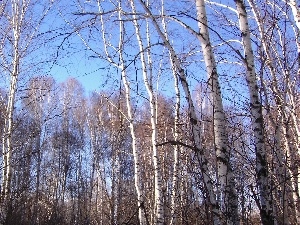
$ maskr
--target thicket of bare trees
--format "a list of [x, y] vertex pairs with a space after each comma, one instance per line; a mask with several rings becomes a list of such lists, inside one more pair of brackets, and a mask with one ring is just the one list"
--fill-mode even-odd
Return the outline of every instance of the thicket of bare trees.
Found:
[[[0, 51], [1, 79], [0, 83], [1, 169], [0, 224], [138, 224], [142, 225], [209, 224], [261, 224], [265, 225], [300, 224], [300, 106], [300, 3], [296, 0], [236, 0], [230, 1], [190, 0], [186, 1], [142, 0], [41, 1], [23, 0], [6, 0], [0, 2]], [[71, 78], [59, 83], [54, 77], [60, 75], [58, 68], [67, 69], [76, 55], [91, 66], [100, 65], [92, 81], [99, 83], [99, 90], [88, 93], [77, 79]], [[77, 68], [84, 76], [85, 68]]]

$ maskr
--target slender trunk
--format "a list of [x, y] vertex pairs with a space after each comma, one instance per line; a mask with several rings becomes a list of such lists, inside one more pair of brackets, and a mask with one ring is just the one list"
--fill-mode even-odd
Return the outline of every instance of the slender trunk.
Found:
[[17, 83], [18, 73], [17, 69], [18, 65], [15, 65], [15, 68], [11, 78], [11, 83], [10, 87], [8, 103], [7, 105], [5, 122], [3, 136], [2, 140], [3, 146], [3, 157], [2, 188], [2, 200], [5, 201], [9, 198], [11, 180], [12, 170], [11, 160], [12, 154], [12, 144], [13, 126], [14, 104], [16, 91], [17, 87], [16, 88]]
[[125, 65], [122, 52], [123, 52], [124, 36], [124, 24], [122, 20], [121, 10], [120, 12], [119, 10], [120, 26], [120, 31], [119, 50], [120, 66], [122, 79], [125, 90], [125, 96], [127, 108], [127, 118], [129, 122], [129, 126], [132, 140], [132, 148], [134, 160], [134, 177], [135, 187], [137, 195], [138, 207], [139, 221], [140, 225], [145, 225], [147, 221], [146, 219], [145, 210], [145, 205], [142, 190], [142, 186], [140, 178], [141, 177], [140, 156], [140, 152], [139, 154], [136, 138], [136, 134], [134, 122], [134, 118], [131, 100], [130, 87], [130, 83], [128, 82], [126, 73], [125, 69]]
[[179, 76], [179, 80], [183, 88], [189, 108], [189, 119], [191, 124], [193, 137], [196, 150], [195, 151], [196, 154], [200, 163], [201, 170], [205, 186], [208, 193], [210, 203], [212, 207], [212, 211], [213, 223], [215, 225], [219, 225], [220, 221], [219, 219], [220, 215], [219, 206], [214, 193], [212, 180], [209, 175], [210, 174], [208, 166], [208, 162], [204, 154], [202, 147], [200, 135], [201, 135], [201, 128], [199, 124], [194, 105], [192, 99], [188, 83], [186, 77], [185, 73], [177, 56], [175, 51], [170, 43], [164, 34], [161, 30], [155, 18], [149, 9], [144, 2], [140, 0], [140, 2], [145, 10], [148, 14], [152, 20], [155, 28], [159, 35], [162, 39], [165, 45], [168, 49]]
[[[181, 146], [177, 145], [174, 148], [174, 158], [173, 173], [172, 184], [171, 203], [171, 207], [170, 205], [171, 211], [171, 216], [170, 225], [176, 224], [177, 220], [177, 214], [176, 209], [178, 209], [178, 194], [179, 190], [178, 185], [179, 178], [180, 164], [179, 158], [180, 154], [180, 147]], [[179, 140], [179, 127], [178, 127], [180, 119], [179, 117], [180, 113], [180, 91], [178, 83], [178, 78], [176, 74], [176, 69], [172, 63], [172, 67], [174, 78], [174, 84], [176, 95], [175, 113], [174, 126], [174, 134], [173, 134], [175, 142]], [[171, 54], [170, 57], [171, 59]]]
[[300, 8], [299, 10], [300, 5], [299, 0], [290, 0], [289, 3], [290, 7], [291, 7], [295, 22], [297, 27], [296, 36], [296, 40], [298, 52], [298, 75], [300, 75]]
[[292, 158], [289, 144], [287, 138], [287, 130], [284, 125], [282, 116], [278, 122], [276, 128], [275, 134], [277, 159], [278, 161], [278, 173], [277, 177], [280, 189], [281, 197], [280, 201], [282, 210], [281, 223], [284, 224], [299, 224], [296, 222], [298, 217], [297, 212], [298, 210], [296, 206], [297, 200], [296, 202], [297, 196], [296, 196], [294, 178], [291, 170], [289, 169], [293, 167], [291, 164]]
[[6, 110], [6, 115], [3, 136], [2, 140], [3, 148], [3, 161], [2, 184], [2, 195], [1, 197], [3, 201], [6, 201], [9, 197], [11, 181], [12, 169], [11, 161], [12, 155], [12, 146], [13, 126], [13, 122], [15, 101], [15, 97], [17, 89], [17, 85], [19, 72], [20, 54], [19, 49], [20, 29], [21, 23], [20, 25], [21, 14], [18, 2], [14, 0], [11, 2], [12, 6], [12, 19], [13, 41], [13, 47], [14, 51], [13, 54], [14, 58], [12, 63], [13, 67], [11, 75], [10, 85], [8, 98], [8, 102]]
[[[178, 186], [179, 181], [180, 163], [179, 158], [181, 150], [179, 145], [175, 145], [174, 150], [173, 156], [174, 158], [173, 173], [172, 182], [171, 199], [171, 203], [170, 207], [171, 211], [170, 213], [171, 217], [169, 225], [172, 225], [177, 223], [178, 215], [179, 211], [178, 200], [179, 184]], [[172, 56], [169, 51], [170, 63], [171, 61], [171, 67], [174, 79], [174, 85], [176, 96], [175, 111], [174, 126], [174, 130], [173, 134], [175, 142], [179, 141], [179, 127], [178, 127], [180, 120], [180, 92], [178, 78], [176, 72], [176, 67], [173, 62], [172, 60]], [[164, 17], [162, 17], [162, 24], [164, 31], [165, 38], [168, 39], [168, 36], [167, 29]], [[164, 0], [162, 0], [162, 14], [164, 14]]]
[[[137, 196], [139, 221], [140, 225], [144, 225], [147, 224], [147, 220], [145, 212], [145, 204], [142, 189], [142, 184], [140, 179], [141, 175], [140, 153], [138, 149], [134, 121], [134, 113], [132, 107], [130, 89], [130, 83], [127, 78], [126, 72], [126, 68], [125, 63], [123, 58], [124, 38], [124, 22], [122, 18], [122, 10], [118, 11], [119, 23], [119, 27], [120, 31], [118, 51], [119, 55], [119, 63], [115, 63], [111, 57], [109, 53], [107, 48], [110, 44], [108, 42], [106, 38], [105, 23], [103, 19], [102, 15], [100, 16], [101, 22], [101, 28], [102, 36], [104, 43], [104, 50], [108, 61], [119, 69], [120, 69], [121, 73], [122, 81], [124, 86], [125, 92], [125, 97], [127, 109], [127, 119], [129, 123], [130, 132], [132, 140], [132, 143], [131, 143], [134, 161], [134, 183]], [[101, 10], [101, 3], [99, 0], [97, 2], [100, 13]], [[121, 9], [121, 0], [118, 3], [120, 9]]]
[[39, 216], [39, 206], [38, 202], [39, 202], [40, 189], [40, 185], [41, 169], [42, 152], [41, 145], [41, 132], [39, 132], [38, 135], [36, 142], [37, 159], [36, 178], [36, 187], [35, 196], [34, 211], [34, 215], [33, 219], [35, 220], [35, 223], [37, 223], [37, 219]]
[[[299, 0], [290, 0], [289, 3], [290, 7], [291, 7], [294, 18], [297, 28], [296, 35], [296, 39], [298, 54], [298, 78], [300, 75], [300, 17]], [[300, 222], [300, 167], [299, 163], [298, 163], [293, 166], [295, 167], [293, 173], [295, 189], [295, 195], [294, 199], [296, 207], [296, 217], [298, 225]], [[297, 119], [295, 115], [295, 105], [293, 100], [295, 96], [291, 96], [291, 93], [289, 93], [290, 97], [290, 99], [293, 110], [291, 113], [293, 127], [295, 131], [294, 130], [295, 142], [295, 146], [296, 150], [295, 155], [295, 161], [296, 161], [300, 162], [300, 136], [299, 127]]]
[[146, 61], [145, 52], [144, 54], [145, 49], [142, 40], [140, 28], [138, 22], [137, 24], [136, 11], [134, 1], [131, 1], [131, 5], [133, 14], [133, 22], [135, 29], [139, 47], [140, 53], [140, 57], [142, 65], [142, 71], [144, 82], [149, 98], [150, 111], [151, 117], [150, 122], [151, 120], [152, 138], [151, 136], [152, 150], [152, 157], [154, 168], [154, 188], [155, 220], [155, 224], [159, 225], [164, 223], [163, 193], [162, 186], [162, 178], [160, 161], [157, 146], [157, 141], [156, 112], [156, 103], [153, 89], [152, 78], [152, 65], [150, 49], [150, 39], [148, 27], [148, 21], [147, 24], [146, 32], [148, 43], [148, 52], [147, 50], [148, 64]]
[[213, 111], [214, 142], [215, 143], [217, 162], [218, 192], [218, 198], [221, 204], [221, 208], [225, 211], [225, 217], [227, 224], [239, 224], [238, 208], [238, 203], [233, 172], [230, 165], [230, 153], [228, 147], [228, 137], [226, 129], [226, 120], [223, 108], [220, 85], [219, 85], [217, 69], [212, 48], [210, 41], [205, 5], [204, 0], [196, 0], [198, 24], [200, 31], [199, 40], [200, 40], [208, 77], [208, 82]]
[[271, 188], [269, 182], [268, 167], [266, 155], [266, 151], [264, 143], [264, 132], [263, 123], [262, 106], [259, 97], [257, 81], [255, 71], [253, 50], [252, 50], [249, 27], [248, 23], [248, 19], [245, 7], [244, 2], [240, 0], [235, 0], [236, 5], [238, 14], [240, 29], [242, 34], [242, 38], [245, 55], [246, 77], [249, 91], [250, 99], [250, 106], [252, 122], [252, 128], [254, 132], [255, 141], [256, 167], [257, 183], [259, 191], [260, 203], [260, 212], [263, 225], [264, 224], [274, 224], [273, 218], [272, 205]]

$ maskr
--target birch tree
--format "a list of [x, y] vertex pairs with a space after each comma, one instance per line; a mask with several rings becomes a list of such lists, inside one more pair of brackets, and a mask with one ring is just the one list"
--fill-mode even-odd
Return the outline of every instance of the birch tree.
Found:
[[271, 188], [270, 183], [268, 169], [268, 165], [266, 157], [266, 152], [264, 142], [264, 132], [263, 123], [262, 106], [259, 97], [258, 88], [255, 70], [254, 60], [254, 56], [251, 44], [250, 32], [248, 24], [249, 24], [247, 14], [245, 7], [244, 2], [239, 0], [235, 0], [239, 21], [244, 50], [246, 72], [250, 98], [250, 106], [252, 122], [252, 128], [254, 133], [255, 139], [256, 168], [257, 180], [257, 184], [259, 189], [260, 205], [259, 207], [260, 209], [262, 224], [273, 224]]
[[[157, 123], [156, 104], [152, 81], [153, 77], [152, 70], [153, 70], [152, 65], [151, 53], [149, 48], [150, 46], [150, 34], [148, 20], [146, 23], [146, 37], [148, 45], [147, 46], [148, 48], [146, 53], [144, 52], [146, 48], [145, 47], [142, 40], [141, 33], [138, 22], [137, 23], [136, 11], [134, 1], [131, 1], [131, 4], [133, 16], [133, 22], [140, 51], [140, 58], [142, 66], [142, 72], [145, 85], [149, 97], [150, 111], [151, 115], [152, 143], [152, 156], [154, 167], [154, 177], [155, 181], [154, 186], [155, 191], [154, 192], [155, 204], [154, 209], [155, 207], [155, 224], [159, 225], [164, 223], [164, 216], [162, 182], [162, 178], [160, 160], [158, 152], [157, 143], [157, 129], [156, 125]], [[147, 62], [146, 59], [146, 54], [147, 56]]]
[[[297, 63], [289, 63], [292, 61], [297, 62], [299, 58], [295, 51], [287, 51], [288, 48], [294, 48], [297, 43], [297, 30], [295, 33], [295, 37], [290, 37], [295, 29], [293, 23], [290, 19], [287, 2], [274, 2], [270, 5], [266, 5], [268, 9], [267, 14], [268, 18], [274, 18], [272, 13], [278, 13], [284, 17], [284, 21], [278, 20], [274, 20], [274, 26], [263, 23], [260, 9], [256, 6], [254, 1], [249, 1], [258, 29], [258, 34], [261, 41], [261, 52], [260, 57], [261, 63], [265, 65], [261, 70], [261, 80], [264, 74], [269, 74], [268, 79], [262, 82], [262, 88], [266, 104], [266, 109], [270, 114], [269, 118], [270, 122], [276, 131], [276, 149], [275, 154], [277, 155], [274, 159], [278, 162], [277, 173], [273, 180], [281, 184], [277, 186], [282, 194], [282, 199], [278, 201], [281, 196], [277, 196], [274, 192], [276, 204], [274, 202], [273, 207], [277, 210], [275, 219], [280, 223], [288, 223], [296, 220], [292, 215], [299, 215], [297, 204], [298, 198], [296, 193], [298, 189], [296, 168], [290, 164], [294, 159], [298, 158], [298, 154], [295, 148], [297, 141], [290, 141], [290, 145], [286, 142], [290, 138], [294, 140], [298, 138], [292, 138], [297, 132], [297, 128], [293, 126], [298, 123], [293, 118], [295, 114], [294, 105], [295, 92], [293, 79], [297, 80], [297, 76], [299, 69]], [[271, 88], [267, 88], [266, 84], [268, 81], [272, 83]], [[289, 129], [286, 125], [290, 123], [288, 118], [292, 118], [293, 123], [289, 125]], [[273, 47], [270, 43], [278, 45], [277, 49]], [[294, 130], [289, 136], [287, 130]], [[283, 23], [286, 31], [282, 31], [282, 25]], [[289, 215], [288, 211], [295, 211]], [[274, 106], [276, 110], [271, 110]], [[273, 117], [271, 112], [275, 112]], [[291, 206], [290, 210], [286, 209]], [[270, 103], [273, 99], [274, 103]], [[290, 204], [286, 203], [290, 200]]]
[[13, 167], [11, 162], [13, 151], [13, 140], [14, 118], [14, 113], [16, 96], [20, 74], [25, 56], [29, 54], [35, 48], [31, 48], [33, 44], [33, 40], [37, 37], [41, 23], [47, 14], [52, 5], [53, 2], [42, 8], [38, 16], [29, 19], [30, 14], [35, 10], [31, 7], [35, 4], [31, 1], [23, 1], [11, 0], [4, 3], [2, 15], [3, 23], [7, 30], [3, 34], [2, 43], [7, 43], [1, 49], [2, 65], [6, 71], [10, 78], [9, 85], [8, 97], [5, 115], [5, 122], [2, 139], [2, 156], [3, 160], [1, 200], [5, 201], [9, 198], [10, 192], [11, 178]]
[[[169, 224], [172, 225], [177, 223], [178, 217], [177, 213], [179, 207], [178, 203], [179, 199], [178, 200], [179, 194], [179, 188], [180, 176], [179, 178], [180, 170], [180, 162], [181, 146], [176, 144], [174, 147], [174, 161], [172, 181], [171, 204], [170, 206], [171, 210], [170, 214], [171, 218]], [[178, 77], [176, 73], [176, 67], [173, 62], [172, 60], [172, 56], [169, 50], [169, 54], [170, 60], [172, 73], [174, 78], [174, 86], [176, 99], [175, 106], [175, 107], [174, 129], [173, 134], [175, 143], [180, 140], [179, 130], [180, 116], [181, 94], [179, 86], [179, 82]], [[164, 32], [164, 34], [167, 40], [169, 40], [167, 30], [165, 19], [166, 18], [162, 17], [162, 24]], [[164, 13], [164, 0], [162, 0], [162, 16]]]
[[204, 181], [207, 189], [210, 202], [212, 206], [213, 216], [213, 224], [220, 224], [220, 214], [218, 202], [216, 201], [215, 194], [213, 190], [213, 186], [211, 178], [209, 177], [208, 162], [204, 155], [203, 151], [200, 137], [201, 133], [201, 128], [199, 125], [198, 119], [196, 115], [195, 108], [191, 96], [188, 84], [185, 73], [183, 69], [175, 51], [170, 43], [159, 26], [155, 18], [147, 6], [144, 2], [140, 0], [140, 2], [148, 15], [152, 20], [154, 26], [160, 37], [161, 37], [170, 53], [173, 62], [175, 66], [178, 73], [179, 79], [185, 93], [186, 99], [188, 103], [189, 111], [189, 119], [191, 123], [192, 128], [192, 132], [195, 144], [196, 150], [196, 154], [199, 160]]
[[123, 57], [124, 41], [124, 23], [122, 20], [122, 14], [119, 10], [120, 27], [119, 52], [122, 79], [125, 90], [125, 94], [127, 109], [127, 116], [129, 124], [132, 141], [132, 148], [134, 160], [134, 171], [135, 187], [137, 194], [138, 209], [139, 215], [140, 224], [143, 225], [147, 223], [145, 212], [145, 204], [142, 189], [141, 181], [140, 154], [137, 143], [136, 136], [136, 129], [134, 123], [134, 116], [132, 106], [130, 90], [130, 84], [128, 80], [125, 68], [125, 65]]
[[[123, 85], [127, 108], [126, 112], [120, 111], [120, 112], [126, 119], [129, 125], [132, 141], [131, 148], [132, 146], [132, 153], [134, 160], [135, 182], [135, 187], [137, 195], [138, 208], [140, 224], [147, 224], [145, 213], [145, 206], [140, 175], [141, 171], [140, 155], [141, 149], [139, 149], [137, 141], [135, 123], [135, 118], [132, 100], [131, 86], [127, 72], [127, 65], [124, 58], [125, 44], [126, 40], [124, 39], [126, 34], [124, 24], [124, 13], [122, 10], [123, 5], [121, 1], [118, 1], [116, 5], [112, 2], [111, 6], [116, 9], [108, 13], [104, 12], [101, 1], [96, 1], [96, 12], [84, 11], [77, 13], [80, 17], [91, 15], [99, 16], [100, 20], [100, 28], [95, 28], [100, 30], [103, 46], [103, 51], [99, 51], [85, 38], [84, 33], [69, 21], [65, 21], [77, 32], [75, 32], [85, 47], [100, 58], [105, 58], [106, 61], [120, 72]], [[108, 22], [110, 18], [105, 16], [109, 14], [113, 14], [113, 18], [117, 20], [112, 23], [119, 27], [116, 40], [118, 40], [116, 45], [115, 39], [110, 38], [109, 26]], [[82, 9], [80, 3], [78, 3], [79, 8]], [[82, 25], [78, 25], [83, 29]]]
[[215, 61], [213, 52], [209, 36], [209, 31], [205, 7], [205, 2], [202, 0], [197, 0], [196, 3], [198, 23], [200, 34], [198, 37], [201, 43], [202, 50], [207, 72], [209, 88], [213, 110], [213, 119], [214, 133], [217, 162], [218, 180], [219, 188], [218, 198], [225, 210], [228, 224], [238, 224], [237, 199], [234, 180], [233, 173], [230, 163], [230, 155], [228, 147], [228, 137], [226, 129], [226, 120], [222, 102], [221, 91], [218, 79], [217, 67]]
[[[13, 121], [15, 96], [16, 94], [18, 77], [19, 73], [19, 64], [21, 56], [19, 50], [19, 44], [21, 32], [21, 28], [22, 24], [28, 5], [24, 3], [24, 7], [20, 6], [16, 0], [11, 2], [12, 12], [12, 19], [10, 22], [12, 26], [13, 53], [11, 78], [8, 98], [8, 102], [6, 110], [6, 114], [5, 123], [2, 141], [3, 146], [2, 147], [3, 164], [2, 179], [2, 184], [1, 199], [5, 201], [9, 198], [10, 186], [12, 170], [11, 160], [12, 154], [12, 141]], [[21, 9], [24, 8], [24, 10]]]

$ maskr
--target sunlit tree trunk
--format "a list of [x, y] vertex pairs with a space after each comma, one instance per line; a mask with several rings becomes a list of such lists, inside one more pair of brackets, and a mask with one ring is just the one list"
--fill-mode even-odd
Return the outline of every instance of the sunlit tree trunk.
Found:
[[2, 200], [6, 201], [9, 196], [12, 171], [11, 159], [12, 157], [12, 144], [13, 126], [13, 122], [15, 101], [15, 97], [17, 89], [17, 85], [19, 73], [19, 65], [21, 56], [20, 53], [19, 43], [21, 31], [21, 25], [24, 15], [24, 9], [26, 12], [26, 5], [23, 6], [24, 8], [20, 6], [18, 1], [15, 0], [11, 1], [12, 18], [11, 23], [13, 34], [13, 38], [12, 42], [13, 48], [13, 55], [12, 70], [10, 76], [10, 85], [8, 99], [3, 136], [2, 141], [3, 146], [2, 153], [3, 161], [2, 184]]
[[[147, 54], [145, 54], [145, 50], [141, 35], [140, 27], [137, 21], [136, 12], [134, 1], [131, 1], [131, 5], [133, 14], [133, 22], [135, 29], [136, 35], [138, 42], [140, 53], [140, 58], [142, 65], [142, 71], [144, 82], [149, 97], [149, 101], [151, 120], [150, 118], [152, 132], [151, 136], [152, 150], [152, 157], [154, 168], [154, 192], [155, 224], [159, 225], [164, 223], [164, 211], [162, 183], [162, 176], [161, 171], [160, 158], [158, 153], [157, 140], [157, 120], [155, 95], [154, 93], [152, 79], [153, 79], [152, 68], [152, 62], [150, 48], [150, 37], [148, 21], [145, 22], [147, 23], [146, 32], [147, 40], [148, 44], [146, 52]], [[148, 56], [146, 60], [146, 55]]]
[[153, 24], [160, 37], [161, 37], [171, 56], [172, 61], [174, 64], [179, 77], [179, 80], [183, 88], [184, 94], [185, 92], [185, 97], [188, 103], [188, 107], [189, 113], [188, 112], [189, 119], [191, 124], [193, 137], [196, 149], [196, 154], [198, 159], [200, 163], [201, 170], [206, 188], [208, 192], [209, 200], [212, 207], [213, 225], [220, 225], [220, 214], [218, 202], [216, 201], [216, 197], [213, 188], [213, 184], [211, 179], [209, 175], [208, 162], [204, 155], [204, 151], [203, 151], [200, 137], [201, 133], [201, 128], [197, 118], [195, 108], [192, 99], [188, 83], [186, 77], [185, 72], [183, 69], [174, 49], [164, 34], [161, 30], [155, 18], [145, 3], [141, 0], [140, 2], [145, 10], [153, 21]]
[[218, 193], [218, 198], [221, 204], [221, 208], [226, 211], [225, 217], [227, 221], [227, 224], [238, 224], [239, 222], [238, 209], [237, 211], [238, 202], [233, 174], [230, 164], [230, 159], [228, 136], [226, 129], [226, 120], [222, 102], [221, 91], [218, 79], [217, 67], [215, 62], [214, 55], [209, 36], [209, 32], [206, 13], [205, 4], [204, 0], [196, 0], [197, 15], [200, 34], [198, 37], [201, 43], [202, 50], [206, 67], [208, 78], [208, 84], [213, 110], [214, 143], [216, 149], [217, 165]]
[[139, 219], [140, 225], [144, 225], [147, 224], [147, 219], [145, 213], [145, 206], [142, 189], [141, 178], [141, 174], [140, 155], [137, 144], [136, 134], [134, 122], [134, 116], [132, 106], [130, 90], [130, 84], [127, 78], [123, 56], [124, 42], [124, 23], [122, 20], [122, 14], [119, 10], [120, 26], [119, 52], [120, 66], [121, 74], [124, 87], [125, 91], [125, 95], [127, 110], [127, 118], [129, 125], [132, 141], [132, 148], [134, 160], [134, 175], [135, 189], [137, 194], [138, 208]]
[[[118, 59], [118, 63], [115, 62], [109, 53], [107, 48], [110, 44], [106, 37], [106, 33], [105, 22], [102, 15], [100, 15], [101, 23], [101, 31], [104, 44], [104, 51], [108, 61], [117, 68], [121, 71], [121, 76], [124, 87], [124, 91], [126, 104], [127, 108], [126, 118], [128, 122], [131, 136], [131, 143], [134, 162], [134, 184], [137, 196], [138, 208], [138, 215], [140, 225], [144, 225], [147, 224], [147, 220], [145, 212], [145, 205], [142, 188], [141, 177], [140, 179], [141, 174], [140, 153], [138, 148], [136, 134], [136, 130], [134, 122], [134, 111], [132, 107], [130, 82], [128, 80], [126, 72], [126, 67], [125, 62], [123, 56], [124, 47], [125, 39], [124, 41], [125, 30], [122, 10], [119, 10], [118, 9], [119, 27], [119, 33], [118, 54], [119, 58]], [[102, 11], [101, 1], [96, 1], [100, 12]], [[122, 7], [121, 1], [118, 1], [118, 7], [121, 9]]]
[[[298, 52], [298, 72], [297, 76], [300, 76], [300, 4], [299, 0], [291, 0], [289, 1], [297, 28], [296, 33], [296, 40]], [[300, 162], [300, 138], [299, 125], [298, 121], [296, 117], [294, 96], [291, 95], [290, 91], [289, 89], [290, 103], [291, 105], [294, 110], [291, 112], [292, 122], [294, 129], [294, 133], [295, 141], [294, 139], [296, 151], [295, 158], [296, 156], [296, 161]], [[293, 174], [295, 178], [294, 184], [295, 186], [295, 192], [297, 192], [293, 195], [297, 195], [294, 197], [296, 208], [296, 213], [297, 223], [300, 223], [300, 167], [299, 162], [296, 166], [295, 164], [294, 166], [298, 167], [294, 169], [294, 173]]]
[[272, 206], [271, 189], [269, 182], [268, 174], [268, 165], [266, 157], [266, 151], [264, 143], [264, 132], [263, 123], [262, 106], [259, 97], [258, 87], [257, 82], [255, 71], [253, 50], [252, 50], [248, 19], [245, 7], [244, 2], [240, 0], [235, 0], [243, 44], [244, 49], [246, 72], [246, 77], [249, 91], [250, 99], [250, 106], [252, 122], [252, 127], [254, 134], [255, 140], [256, 167], [257, 183], [259, 191], [260, 203], [260, 210], [262, 222], [264, 224], [273, 224]]
[[[179, 185], [178, 185], [180, 181], [179, 177], [180, 169], [180, 157], [181, 149], [180, 145], [175, 145], [174, 148], [174, 159], [173, 172], [172, 185], [171, 206], [171, 216], [170, 225], [176, 224], [178, 216], [177, 214], [178, 214], [180, 208], [178, 204], [179, 191]], [[180, 111], [180, 91], [178, 83], [178, 78], [175, 71], [175, 69], [173, 66], [174, 84], [176, 95], [175, 111], [174, 128], [174, 134], [173, 134], [175, 142], [180, 141], [179, 137], [179, 133]]]
[[290, 2], [289, 3], [289, 4], [292, 10], [292, 11], [297, 28], [296, 35], [296, 40], [298, 51], [298, 75], [300, 75], [300, 4], [299, 0], [285, 0]]
[[[178, 219], [178, 215], [180, 207], [178, 203], [179, 199], [178, 200], [179, 194], [179, 186], [180, 160], [179, 162], [181, 150], [180, 144], [179, 146], [178, 144], [174, 146], [174, 151], [173, 155], [174, 159], [173, 172], [172, 178], [171, 203], [170, 207], [171, 211], [170, 214], [171, 218], [169, 224], [171, 225], [176, 224]], [[172, 61], [172, 57], [169, 51], [169, 55], [171, 64], [171, 69], [173, 74], [174, 80], [174, 86], [176, 98], [175, 107], [174, 129], [173, 134], [174, 139], [175, 143], [180, 140], [179, 139], [179, 133], [180, 111], [180, 91], [178, 77], [176, 73], [176, 67]], [[166, 24], [164, 17], [162, 17], [162, 24], [165, 36], [168, 40], [168, 36]], [[164, 14], [164, 0], [162, 0], [162, 14]]]
[[[290, 161], [291, 161], [290, 165], [289, 165], [292, 172], [292, 177], [291, 181], [294, 183], [292, 184], [293, 190], [293, 197], [296, 213], [296, 220], [297, 224], [300, 224], [300, 165], [294, 162], [300, 162], [300, 138], [299, 123], [299, 119], [297, 119], [295, 100], [295, 96], [291, 95], [290, 90], [288, 92], [290, 104], [293, 110], [290, 115], [292, 127], [289, 127], [288, 131], [286, 133], [286, 137], [288, 137], [292, 140], [289, 140], [288, 144], [290, 149], [291, 154], [290, 155]], [[298, 69], [298, 73], [299, 75], [300, 68]]]

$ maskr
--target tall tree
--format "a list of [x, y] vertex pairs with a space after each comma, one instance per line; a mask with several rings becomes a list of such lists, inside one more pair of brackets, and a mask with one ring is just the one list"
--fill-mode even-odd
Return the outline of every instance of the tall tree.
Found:
[[208, 192], [209, 199], [212, 206], [214, 224], [220, 224], [220, 214], [218, 202], [216, 200], [215, 194], [213, 190], [213, 186], [212, 181], [209, 175], [208, 162], [204, 155], [204, 152], [202, 148], [201, 137], [200, 139], [201, 132], [201, 128], [195, 110], [194, 104], [191, 95], [187, 79], [184, 71], [179, 60], [175, 51], [170, 42], [164, 34], [155, 18], [153, 14], [144, 2], [140, 0], [140, 2], [146, 12], [151, 17], [154, 26], [160, 37], [163, 41], [170, 53], [172, 61], [176, 67], [181, 84], [185, 93], [188, 104], [189, 110], [189, 119], [191, 123], [193, 137], [196, 149], [196, 154], [199, 160], [202, 174], [206, 188]]
[[218, 197], [222, 207], [225, 212], [225, 216], [228, 224], [238, 224], [239, 222], [238, 215], [236, 190], [235, 189], [235, 183], [232, 168], [230, 164], [230, 154], [228, 140], [228, 135], [226, 129], [226, 119], [223, 107], [221, 92], [215, 59], [209, 35], [209, 26], [207, 20], [205, 4], [204, 0], [197, 0], [196, 3], [198, 24], [200, 31], [198, 38], [200, 40], [207, 73], [208, 79], [208, 84], [213, 111], [214, 142], [216, 150], [218, 179], [219, 190]]
[[[147, 43], [146, 48], [143, 43], [140, 29], [140, 25], [138, 23], [136, 15], [136, 7], [133, 0], [131, 4], [133, 16], [133, 22], [139, 47], [140, 53], [140, 58], [142, 66], [142, 71], [144, 82], [149, 98], [150, 109], [151, 119], [150, 118], [151, 123], [152, 137], [151, 136], [152, 150], [152, 157], [154, 168], [154, 177], [155, 181], [154, 185], [154, 189], [155, 207], [154, 205], [155, 213], [155, 224], [159, 225], [164, 223], [164, 213], [163, 200], [162, 179], [160, 159], [158, 152], [157, 141], [157, 113], [155, 96], [153, 88], [153, 74], [152, 61], [150, 47], [150, 33], [148, 21], [146, 21], [146, 37]], [[145, 53], [145, 48], [147, 50]]]
[[[5, 44], [1, 49], [2, 64], [5, 70], [5, 72], [10, 78], [10, 84], [8, 92], [8, 96], [5, 115], [5, 122], [2, 140], [2, 153], [3, 160], [1, 200], [5, 201], [9, 198], [11, 181], [12, 169], [11, 161], [13, 152], [13, 145], [14, 115], [16, 96], [18, 88], [18, 83], [20, 78], [20, 74], [23, 68], [25, 57], [30, 53], [34, 52], [33, 43], [36, 40], [41, 24], [51, 7], [53, 2], [44, 6], [40, 4], [35, 5], [36, 2], [28, 1], [9, 0], [4, 2], [2, 11], [3, 10], [1, 18], [4, 29], [2, 30], [3, 34], [1, 43]], [[42, 6], [40, 9], [39, 16], [31, 17], [38, 6]]]
[[263, 121], [262, 106], [259, 96], [257, 80], [255, 70], [254, 60], [254, 56], [251, 44], [250, 32], [248, 18], [244, 2], [239, 0], [235, 0], [238, 16], [244, 50], [244, 61], [246, 69], [247, 81], [248, 86], [249, 90], [250, 100], [250, 104], [252, 127], [254, 133], [255, 141], [256, 166], [257, 182], [258, 187], [259, 191], [260, 205], [259, 206], [262, 220], [262, 224], [274, 224], [273, 218], [271, 189], [266, 151], [264, 141], [265, 141], [264, 132]]

